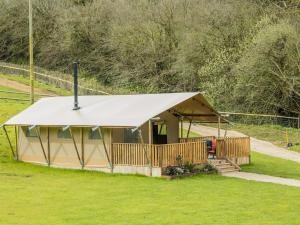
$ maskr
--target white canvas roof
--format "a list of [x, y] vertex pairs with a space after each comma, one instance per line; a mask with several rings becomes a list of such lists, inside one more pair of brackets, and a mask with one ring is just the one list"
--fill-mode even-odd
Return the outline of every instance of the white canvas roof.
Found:
[[91, 126], [114, 127], [136, 127], [140, 126], [152, 118], [168, 110], [176, 116], [183, 116], [187, 119], [199, 120], [203, 121], [214, 122], [218, 121], [217, 113], [198, 91], [193, 93], [179, 93], [157, 94], [121, 95], [89, 96], [78, 96], [80, 110], [73, 110], [73, 96], [63, 97], [55, 97], [43, 98], [22, 112], [8, 120], [4, 125], [28, 125], [51, 126]]

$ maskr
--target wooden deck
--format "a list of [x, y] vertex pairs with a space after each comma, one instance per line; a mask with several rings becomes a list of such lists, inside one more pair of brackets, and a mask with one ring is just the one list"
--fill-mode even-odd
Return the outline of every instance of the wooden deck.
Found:
[[[177, 160], [179, 155], [183, 162], [188, 162], [196, 164], [206, 163], [208, 158], [207, 155], [207, 148], [206, 141], [214, 138], [210, 136], [209, 137], [189, 138], [184, 139], [184, 138], [179, 139], [180, 143], [168, 144], [163, 144], [159, 145], [155, 144], [125, 143], [113, 143], [111, 149], [111, 156], [113, 165], [140, 166], [162, 167], [173, 166], [178, 164]], [[217, 153], [216, 155], [218, 159], [223, 159], [228, 158], [232, 159], [237, 158], [249, 158], [250, 154], [250, 141], [249, 137], [242, 137], [238, 138], [229, 138], [217, 139]]]

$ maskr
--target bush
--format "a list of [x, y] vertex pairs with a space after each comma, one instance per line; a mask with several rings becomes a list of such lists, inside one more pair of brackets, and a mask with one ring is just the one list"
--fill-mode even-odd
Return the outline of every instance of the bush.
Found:
[[209, 164], [205, 164], [205, 165], [202, 170], [202, 172], [206, 173], [211, 172], [216, 172], [216, 170], [213, 166]]
[[184, 174], [184, 170], [181, 168], [180, 167], [168, 166], [166, 169], [165, 174], [171, 176], [180, 175]]

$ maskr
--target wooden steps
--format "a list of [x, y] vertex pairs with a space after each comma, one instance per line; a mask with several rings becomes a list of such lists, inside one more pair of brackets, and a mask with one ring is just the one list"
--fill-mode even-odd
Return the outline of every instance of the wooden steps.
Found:
[[240, 169], [235, 166], [237, 165], [234, 165], [230, 162], [229, 161], [224, 159], [220, 160], [216, 159], [213, 159], [208, 161], [210, 165], [211, 164], [218, 172], [218, 173], [222, 174], [232, 172], [240, 171]]

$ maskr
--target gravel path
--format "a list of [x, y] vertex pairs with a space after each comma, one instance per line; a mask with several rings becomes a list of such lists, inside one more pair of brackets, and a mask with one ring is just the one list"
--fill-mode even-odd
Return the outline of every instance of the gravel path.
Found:
[[[27, 92], [28, 94], [30, 90], [30, 86], [29, 86], [25, 84], [20, 83], [16, 81], [11, 80], [3, 78], [0, 78], [0, 85], [3, 86], [15, 89], [22, 92]], [[45, 94], [53, 96], [55, 95], [52, 92], [38, 88], [35, 88], [35, 93], [38, 94]]]
[[298, 180], [283, 178], [271, 176], [260, 174], [251, 173], [243, 172], [232, 172], [228, 173], [223, 174], [223, 176], [244, 179], [254, 181], [265, 182], [278, 184], [292, 186], [296, 187], [300, 187], [300, 181]]
[[[261, 140], [254, 138], [251, 137], [251, 150], [257, 152], [275, 157], [294, 161], [300, 164], [300, 153], [295, 152], [281, 148], [269, 142]], [[217, 136], [217, 128], [210, 127], [199, 125], [192, 125], [191, 130], [194, 132], [204, 136], [209, 136], [213, 135]], [[228, 130], [226, 135], [232, 137], [236, 137], [247, 136], [239, 132]], [[224, 136], [225, 131], [221, 129], [221, 136]], [[188, 128], [188, 124], [183, 124], [186, 129]]]

